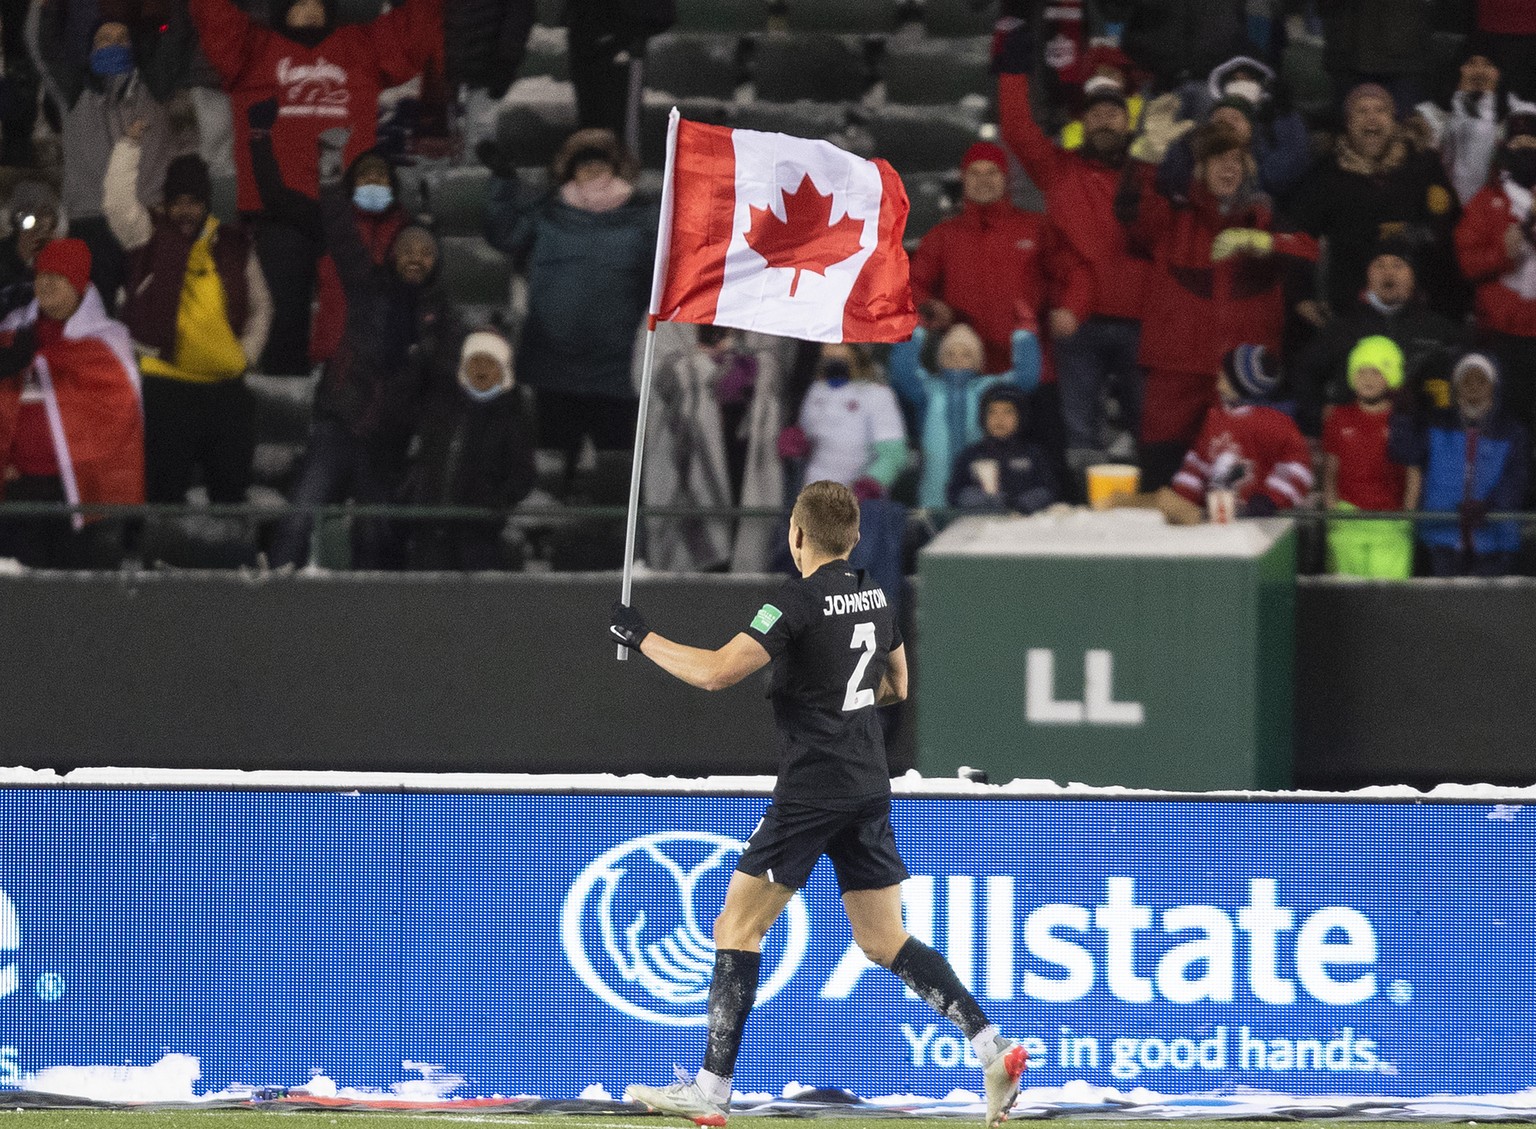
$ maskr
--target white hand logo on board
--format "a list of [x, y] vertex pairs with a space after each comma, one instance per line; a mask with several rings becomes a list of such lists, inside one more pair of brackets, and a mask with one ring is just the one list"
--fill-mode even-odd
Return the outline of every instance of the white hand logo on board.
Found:
[[614, 919], [613, 902], [628, 871], [620, 867], [602, 873], [599, 922], [605, 950], [625, 980], [638, 983], [659, 1000], [677, 1004], [692, 1004], [706, 998], [716, 950], [711, 939], [699, 928], [694, 901], [695, 889], [702, 878], [720, 864], [726, 854], [738, 855], [740, 849], [733, 843], [719, 845], [699, 864], [687, 872], [652, 843], [640, 848], [675, 881], [681, 920], [659, 940], [643, 941], [649, 915], [643, 910], [636, 910], [619, 937]]
[[[622, 842], [593, 860], [577, 877], [566, 896], [561, 915], [561, 940], [571, 967], [587, 988], [621, 1013], [649, 1022], [669, 1026], [697, 1026], [706, 1023], [708, 992], [716, 949], [699, 922], [698, 899], [706, 879], [728, 879], [747, 843], [728, 837], [704, 832], [675, 831], [642, 836]], [[809, 913], [800, 895], [794, 896], [765, 948], [763, 981], [757, 999], [764, 1003], [784, 987], [803, 961], [809, 942]]]

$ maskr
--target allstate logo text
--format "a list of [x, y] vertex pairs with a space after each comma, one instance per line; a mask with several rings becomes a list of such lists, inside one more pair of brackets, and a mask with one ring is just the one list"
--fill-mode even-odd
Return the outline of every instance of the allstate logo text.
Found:
[[[701, 832], [664, 832], [631, 839], [610, 849], [587, 866], [571, 886], [561, 912], [561, 940], [572, 969], [594, 994], [625, 1014], [648, 1022], [674, 1026], [698, 1026], [707, 1021], [707, 997], [715, 954], [708, 925], [723, 900], [725, 886], [746, 843], [724, 836]], [[797, 894], [765, 944], [760, 1002], [770, 999], [790, 980], [804, 959], [809, 941], [809, 913]]]

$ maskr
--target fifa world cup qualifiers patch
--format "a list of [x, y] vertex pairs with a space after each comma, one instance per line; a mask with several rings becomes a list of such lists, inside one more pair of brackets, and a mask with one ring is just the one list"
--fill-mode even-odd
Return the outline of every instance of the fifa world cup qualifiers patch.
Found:
[[752, 620], [750, 626], [759, 633], [767, 634], [773, 626], [782, 616], [782, 611], [773, 605], [765, 603]]

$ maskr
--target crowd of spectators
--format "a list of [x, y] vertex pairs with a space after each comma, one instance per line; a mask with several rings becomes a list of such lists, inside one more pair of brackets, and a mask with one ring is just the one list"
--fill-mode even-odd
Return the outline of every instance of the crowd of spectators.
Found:
[[[777, 509], [800, 481], [835, 478], [869, 504], [866, 538], [900, 561], [907, 511], [1029, 514], [1083, 499], [1095, 465], [1136, 462], [1142, 486], [1119, 504], [1157, 506], [1174, 522], [1204, 521], [1213, 492], [1234, 499], [1239, 518], [1315, 506], [1340, 514], [1318, 544], [1331, 570], [1370, 576], [1501, 574], [1519, 567], [1520, 525], [1488, 515], [1529, 508], [1536, 369], [1536, 12], [1517, 0], [1478, 0], [1458, 31], [1455, 64], [1435, 72], [1429, 5], [1419, 0], [1104, 0], [1065, 34], [1045, 5], [1002, 0], [993, 40], [997, 133], [956, 153], [958, 208], [912, 243], [911, 278], [922, 327], [890, 349], [786, 342], [714, 327], [667, 327], [650, 407], [645, 499], [655, 506]], [[315, 538], [314, 506], [343, 502], [513, 510], [545, 481], [556, 500], [575, 496], [579, 467], [624, 459], [637, 427], [636, 349], [648, 298], [659, 207], [632, 155], [644, 43], [670, 24], [672, 4], [570, 0], [566, 15], [579, 124], [540, 179], [529, 178], [515, 137], [496, 136], [495, 107], [517, 74], [534, 16], [532, 1], [402, 0], [369, 22], [339, 23], [335, 0], [274, 0], [255, 15], [235, 0], [32, 0], [0, 4], [6, 59], [0, 137], [9, 188], [0, 256], [0, 445], [7, 502], [132, 503], [247, 502], [257, 453], [251, 374], [317, 378], [308, 442], [284, 492], [299, 508], [249, 535], [273, 567], [304, 565]], [[485, 240], [515, 262], [524, 296], [514, 316], [480, 325], [446, 296], [438, 232], [402, 198], [398, 168], [413, 156], [489, 169]], [[351, 521], [351, 558], [358, 567], [484, 569], [512, 564], [500, 519], [394, 521], [370, 509]], [[755, 570], [774, 560], [775, 521], [712, 515], [647, 521], [644, 552], [653, 568]], [[144, 532], [142, 523], [37, 513], [0, 521], [0, 553], [40, 567], [112, 567]], [[1304, 115], [1283, 78], [1287, 38], [1319, 41], [1336, 97]], [[381, 97], [404, 82], [420, 84], [411, 150], [381, 144]], [[235, 209], [215, 215], [218, 178], [234, 181]], [[1026, 181], [1044, 203], [1031, 211], [1016, 203]], [[1440, 522], [1356, 514], [1441, 513]]]

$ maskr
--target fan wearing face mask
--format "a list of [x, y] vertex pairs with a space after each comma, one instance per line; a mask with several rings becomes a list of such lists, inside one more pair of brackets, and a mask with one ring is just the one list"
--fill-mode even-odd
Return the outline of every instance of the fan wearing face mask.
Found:
[[1536, 217], [1532, 205], [1536, 182], [1536, 105], [1521, 103], [1511, 112], [1488, 184], [1469, 202], [1455, 233], [1455, 245], [1462, 270], [1475, 287], [1474, 300], [1477, 324], [1484, 348], [1501, 362], [1505, 376], [1504, 399], [1512, 415], [1529, 429], [1536, 421]]
[[330, 129], [350, 130], [345, 159], [352, 162], [375, 145], [380, 90], [414, 79], [429, 62], [441, 70], [443, 0], [405, 0], [367, 24], [337, 24], [336, 0], [274, 0], [271, 27], [254, 21], [230, 0], [186, 0], [209, 62], [219, 73], [233, 104], [239, 209], [254, 222], [256, 243], [274, 299], [274, 322], [262, 363], [268, 373], [308, 372], [311, 301], [322, 244], [280, 218], [261, 215], [262, 201], [250, 161], [250, 108], [276, 98], [275, 119], [260, 125], [268, 131], [285, 185], [314, 199], [319, 189], [315, 152], [320, 135]]
[[173, 151], [167, 106], [195, 45], [183, 14], [157, 38], [155, 49], [141, 61], [129, 23], [122, 19], [99, 19], [92, 33], [87, 58], [82, 61], [68, 43], [69, 5], [58, 0], [36, 0], [29, 10], [26, 28], [29, 50], [61, 122], [62, 177], [60, 195], [73, 235], [82, 239], [92, 251], [92, 280], [110, 314], [124, 280], [125, 258], [103, 215], [103, 193], [109, 157], [131, 123], [144, 122], [139, 142], [141, 157], [135, 188], [139, 202], [148, 210], [162, 204], [162, 187]]
[[[343, 189], [352, 206], [352, 216], [363, 244], [376, 264], [384, 264], [398, 233], [409, 223], [410, 215], [401, 202], [398, 180], [393, 166], [381, 152], [370, 149], [354, 161], [343, 178]], [[309, 347], [310, 364], [322, 364], [334, 354], [342, 338], [347, 313], [346, 296], [331, 256], [325, 253], [317, 262], [315, 304]]]

